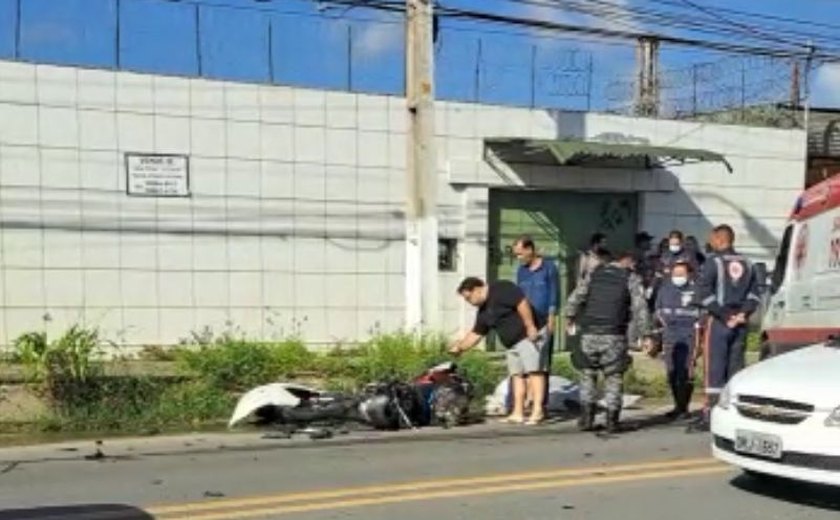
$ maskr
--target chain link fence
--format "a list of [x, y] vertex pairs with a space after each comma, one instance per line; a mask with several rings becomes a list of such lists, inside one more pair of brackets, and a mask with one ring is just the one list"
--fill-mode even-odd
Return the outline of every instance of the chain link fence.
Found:
[[[724, 123], [757, 124], [764, 126], [791, 127], [798, 126], [802, 123], [798, 114], [780, 106], [786, 104], [800, 105], [804, 91], [804, 70], [800, 63], [787, 59], [752, 56], [742, 57], [738, 56], [661, 70], [656, 79], [658, 83], [658, 98], [656, 102], [656, 116], [660, 118], [704, 120]], [[636, 108], [635, 102], [639, 79], [614, 78], [606, 84], [604, 93], [608, 112], [627, 115], [633, 114]]]

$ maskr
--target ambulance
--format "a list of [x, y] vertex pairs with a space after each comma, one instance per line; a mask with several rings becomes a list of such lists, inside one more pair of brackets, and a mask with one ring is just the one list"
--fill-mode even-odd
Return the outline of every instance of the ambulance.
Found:
[[761, 324], [761, 360], [802, 347], [824, 342], [834, 336], [840, 336], [840, 175], [825, 180], [804, 191], [796, 202], [783, 235], [773, 269], [768, 281], [769, 289]]
[[836, 176], [807, 189], [797, 200], [785, 230], [772, 273], [769, 277], [769, 297], [763, 307], [762, 330], [762, 360], [736, 373], [722, 390], [711, 417], [712, 453], [716, 459], [740, 468], [750, 476], [763, 480], [774, 477], [840, 487], [840, 336], [840, 176]]

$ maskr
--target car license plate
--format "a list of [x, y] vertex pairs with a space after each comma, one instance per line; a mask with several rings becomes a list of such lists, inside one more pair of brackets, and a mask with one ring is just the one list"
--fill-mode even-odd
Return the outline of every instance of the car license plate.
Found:
[[781, 439], [777, 436], [748, 431], [740, 430], [736, 432], [735, 448], [736, 452], [772, 459], [781, 459], [783, 451]]

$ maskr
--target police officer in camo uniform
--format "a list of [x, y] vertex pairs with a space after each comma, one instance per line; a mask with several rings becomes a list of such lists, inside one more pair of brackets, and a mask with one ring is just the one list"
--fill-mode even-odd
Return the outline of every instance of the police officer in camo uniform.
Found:
[[570, 297], [566, 314], [570, 328], [580, 327], [581, 335], [580, 347], [572, 353], [572, 361], [576, 368], [582, 372], [580, 395], [582, 410], [579, 426], [581, 430], [591, 431], [594, 426], [598, 374], [603, 372], [605, 380], [605, 398], [607, 409], [607, 430], [612, 433], [617, 431], [623, 399], [623, 375], [629, 366], [628, 339], [631, 343], [650, 332], [650, 316], [641, 277], [633, 272], [635, 262], [633, 251], [619, 254], [611, 263], [600, 266], [576, 288]]

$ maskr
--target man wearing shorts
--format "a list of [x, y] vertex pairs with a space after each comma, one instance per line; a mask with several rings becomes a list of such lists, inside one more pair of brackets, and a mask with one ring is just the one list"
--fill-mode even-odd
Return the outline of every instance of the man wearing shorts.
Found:
[[506, 349], [508, 369], [513, 382], [514, 400], [512, 413], [504, 420], [512, 423], [538, 424], [545, 418], [544, 403], [539, 397], [534, 399], [531, 416], [525, 422], [524, 409], [526, 394], [542, 396], [545, 391], [550, 346], [546, 341], [547, 335], [545, 319], [535, 315], [523, 291], [511, 281], [501, 280], [487, 284], [477, 277], [468, 277], [462, 281], [457, 292], [470, 304], [478, 308], [474, 326], [471, 331], [451, 347], [450, 352], [457, 355], [475, 346], [492, 330]]

